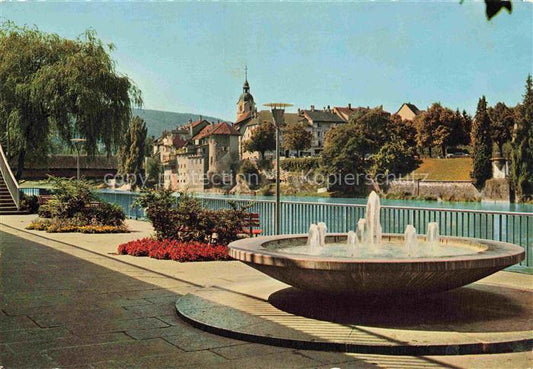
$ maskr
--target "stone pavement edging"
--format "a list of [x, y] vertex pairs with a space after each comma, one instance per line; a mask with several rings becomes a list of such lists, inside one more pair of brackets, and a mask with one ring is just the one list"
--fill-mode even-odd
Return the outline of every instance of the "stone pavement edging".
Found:
[[[462, 355], [530, 351], [533, 347], [533, 340], [530, 330], [494, 332], [457, 332], [455, 327], [450, 327], [450, 331], [423, 329], [422, 325], [407, 329], [389, 328], [341, 323], [314, 319], [289, 313], [279, 309], [270, 302], [253, 294], [253, 290], [248, 287], [246, 293], [231, 291], [227, 289], [203, 289], [180, 297], [176, 303], [176, 309], [179, 316], [193, 326], [208, 332], [231, 338], [289, 348], [356, 353], [397, 355]], [[261, 286], [258, 290], [267, 291], [269, 286]], [[514, 298], [520, 299], [521, 293], [515, 293]], [[521, 313], [529, 316], [530, 310]], [[487, 329], [495, 327], [491, 322]], [[285, 295], [290, 298], [290, 292]]]

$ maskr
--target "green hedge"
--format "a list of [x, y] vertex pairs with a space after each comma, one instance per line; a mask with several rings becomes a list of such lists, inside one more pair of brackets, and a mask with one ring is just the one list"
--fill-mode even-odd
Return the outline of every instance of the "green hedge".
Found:
[[306, 157], [304, 158], [288, 158], [281, 160], [280, 165], [283, 170], [291, 172], [297, 172], [313, 170], [318, 168], [320, 164], [320, 157]]

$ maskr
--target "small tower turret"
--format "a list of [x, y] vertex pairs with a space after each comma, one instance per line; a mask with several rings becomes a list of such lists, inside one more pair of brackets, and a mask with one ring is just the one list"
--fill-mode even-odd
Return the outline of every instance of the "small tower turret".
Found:
[[254, 113], [256, 110], [254, 99], [250, 91], [250, 87], [249, 83], [247, 79], [247, 67], [245, 67], [245, 80], [243, 86], [243, 93], [241, 94], [237, 103], [237, 122], [248, 113]]

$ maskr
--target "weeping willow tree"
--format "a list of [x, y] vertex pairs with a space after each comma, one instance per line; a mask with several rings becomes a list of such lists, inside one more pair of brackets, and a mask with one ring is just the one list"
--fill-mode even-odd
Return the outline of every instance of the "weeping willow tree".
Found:
[[94, 155], [101, 149], [111, 156], [120, 146], [130, 120], [131, 108], [142, 104], [141, 93], [128, 77], [117, 72], [115, 64], [110, 55], [114, 48], [112, 44], [104, 45], [93, 30], [89, 30], [75, 40], [61, 38], [56, 34], [47, 34], [34, 27], [20, 27], [9, 21], [0, 24], [0, 131], [8, 150], [8, 156], [17, 169], [16, 176], [20, 179], [26, 160], [45, 157], [49, 150], [52, 137], [57, 137], [65, 145], [72, 145], [70, 140], [76, 136], [86, 139], [83, 149], [90, 155]]

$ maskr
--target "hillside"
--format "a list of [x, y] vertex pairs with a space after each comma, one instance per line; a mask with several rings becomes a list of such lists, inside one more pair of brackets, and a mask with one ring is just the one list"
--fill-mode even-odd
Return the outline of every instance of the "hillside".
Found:
[[[164, 130], [170, 130], [176, 128], [176, 126], [185, 124], [190, 120], [198, 120], [200, 116], [199, 114], [183, 113], [170, 112], [146, 109], [133, 109], [133, 115], [137, 115], [144, 119], [147, 125], [148, 131], [148, 136], [152, 136], [159, 137]], [[203, 119], [216, 122], [218, 120], [222, 121], [222, 119], [208, 116], [202, 116]]]
[[472, 158], [460, 158], [436, 159], [424, 158], [422, 162], [421, 166], [414, 171], [415, 178], [421, 178], [427, 180], [445, 181], [454, 180], [471, 180], [470, 173], [472, 170]]

